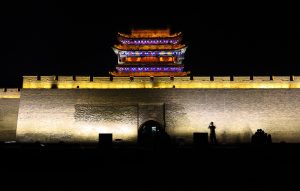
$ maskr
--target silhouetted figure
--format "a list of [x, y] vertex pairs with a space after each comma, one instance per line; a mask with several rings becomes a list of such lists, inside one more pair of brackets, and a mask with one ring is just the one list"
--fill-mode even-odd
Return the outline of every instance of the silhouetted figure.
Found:
[[210, 140], [211, 144], [216, 144], [217, 142], [215, 128], [216, 130], [216, 125], [215, 127], [213, 122], [212, 121], [208, 127], [210, 130]]
[[272, 143], [271, 135], [269, 133], [269, 135], [266, 133], [261, 129], [257, 129], [257, 130], [253, 136], [252, 137], [251, 143], [252, 142], [254, 144], [268, 144]]
[[270, 144], [272, 143], [272, 139], [270, 134], [268, 134], [267, 139], [267, 143]]

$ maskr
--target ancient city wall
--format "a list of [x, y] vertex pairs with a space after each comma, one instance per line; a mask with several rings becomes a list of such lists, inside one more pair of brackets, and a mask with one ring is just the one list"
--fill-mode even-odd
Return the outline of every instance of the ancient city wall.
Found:
[[[17, 140], [25, 142], [39, 141], [44, 142], [98, 142], [98, 133], [113, 133], [113, 138], [131, 141], [135, 141], [137, 137], [137, 132], [140, 125], [147, 120], [155, 120], [165, 125], [166, 132], [175, 139], [180, 139], [188, 142], [192, 140], [192, 132], [208, 132], [209, 122], [214, 121], [217, 127], [217, 138], [222, 143], [249, 142], [252, 134], [259, 128], [271, 134], [274, 142], [300, 142], [300, 89], [185, 89], [170, 88], [166, 89], [49, 89], [22, 89], [17, 129]], [[289, 79], [283, 78], [287, 83], [291, 83]], [[261, 81], [270, 79], [259, 78]], [[217, 80], [229, 80], [225, 78]]]

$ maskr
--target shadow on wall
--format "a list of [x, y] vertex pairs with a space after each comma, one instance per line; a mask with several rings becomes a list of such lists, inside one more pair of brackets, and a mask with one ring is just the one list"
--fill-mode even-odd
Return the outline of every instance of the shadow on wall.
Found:
[[250, 128], [245, 128], [238, 131], [228, 130], [224, 130], [224, 131], [219, 133], [219, 137], [218, 135], [218, 131], [217, 134], [219, 142], [220, 143], [226, 143], [224, 144], [231, 143], [237, 144], [242, 143], [250, 143], [251, 141], [251, 137], [253, 133], [252, 132]]

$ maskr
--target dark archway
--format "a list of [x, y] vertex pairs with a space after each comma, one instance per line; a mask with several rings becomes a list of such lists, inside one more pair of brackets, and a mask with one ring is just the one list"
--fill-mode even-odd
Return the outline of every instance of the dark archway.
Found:
[[147, 121], [141, 125], [138, 131], [138, 143], [143, 146], [165, 146], [169, 144], [170, 144], [170, 139], [169, 135], [165, 132], [164, 128], [159, 122], [152, 120], [148, 120], [150, 121]]

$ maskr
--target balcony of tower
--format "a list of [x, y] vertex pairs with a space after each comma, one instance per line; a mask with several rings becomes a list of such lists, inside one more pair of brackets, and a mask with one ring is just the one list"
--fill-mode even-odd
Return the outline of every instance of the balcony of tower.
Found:
[[141, 51], [130, 51], [132, 50], [126, 51], [120, 51], [116, 49], [113, 48], [114, 51], [118, 56], [123, 57], [142, 57], [155, 56], [155, 57], [159, 56], [163, 57], [164, 56], [168, 56], [183, 57], [185, 53], [186, 50], [185, 49], [177, 50], [155, 51], [149, 51], [145, 50]]
[[182, 72], [184, 68], [183, 66], [174, 64], [172, 65], [153, 65], [155, 64], [147, 65], [142, 65], [144, 66], [137, 65], [133, 65], [125, 64], [121, 66], [117, 66], [116, 69], [119, 72]]
[[173, 44], [179, 44], [181, 42], [181, 38], [164, 38], [146, 39], [131, 39], [122, 37], [118, 37], [118, 39], [121, 44], [134, 45], [156, 45]]
[[166, 50], [164, 51], [171, 50], [178, 50], [186, 48], [186, 45], [184, 44], [172, 44], [154, 45], [135, 45], [121, 44], [117, 44], [119, 45], [114, 45], [114, 48], [120, 51], [121, 50], [128, 51], [132, 50], [136, 51], [141, 50]]

